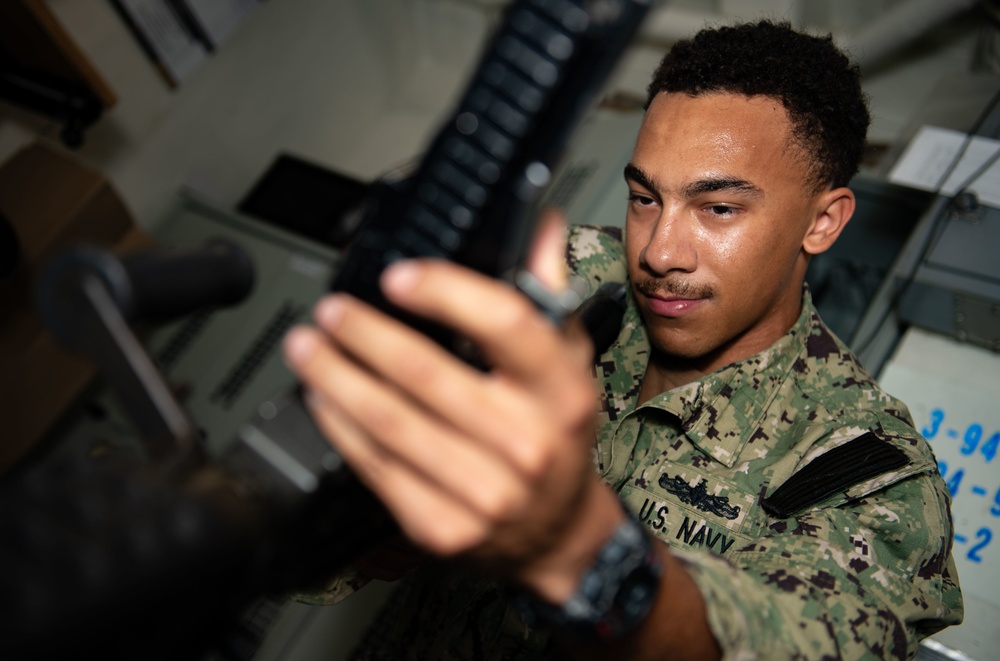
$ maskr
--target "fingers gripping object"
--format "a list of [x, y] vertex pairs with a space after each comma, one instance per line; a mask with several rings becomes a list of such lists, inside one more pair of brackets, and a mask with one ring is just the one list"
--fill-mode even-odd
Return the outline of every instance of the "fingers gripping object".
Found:
[[558, 324], [582, 299], [574, 286], [560, 292], [548, 291], [528, 273], [517, 271], [537, 213], [535, 205], [573, 131], [597, 97], [619, 57], [631, 41], [651, 5], [650, 0], [613, 0], [566, 2], [523, 0], [510, 4], [504, 21], [480, 64], [479, 71], [461, 98], [452, 118], [432, 140], [417, 171], [391, 185], [379, 187], [379, 194], [371, 200], [358, 235], [331, 287], [350, 294], [409, 323], [450, 349], [457, 341], [448, 331], [407, 315], [386, 300], [378, 283], [386, 266], [404, 258], [442, 258], [487, 275], [512, 281]]
[[[0, 545], [7, 565], [33, 569], [2, 577], [0, 594], [12, 596], [2, 638], [18, 658], [47, 658], [89, 652], [113, 659], [120, 632], [134, 630], [137, 642], [155, 634], [150, 625], [164, 619], [163, 609], [183, 617], [170, 639], [179, 644], [196, 628], [207, 637], [221, 620], [257, 594], [311, 586], [398, 530], [384, 506], [354, 477], [305, 411], [297, 388], [264, 401], [221, 456], [184, 463], [181, 471], [154, 471], [137, 500], [138, 515], [185, 545], [183, 553], [165, 554], [175, 561], [165, 573], [163, 553], [148, 557], [130, 551], [150, 547], [118, 538], [139, 527], [114, 524], [105, 527], [113, 539], [93, 546], [97, 567], [135, 565], [136, 572], [126, 575], [99, 571], [79, 574], [85, 589], [73, 590], [53, 567], [73, 567], [62, 556], [86, 533], [53, 525], [32, 536], [41, 517], [15, 507], [6, 518], [14, 541]], [[572, 131], [597, 96], [617, 60], [635, 35], [653, 0], [513, 0], [456, 109], [432, 141], [415, 174], [370, 196], [358, 235], [346, 253], [331, 289], [348, 293], [409, 323], [446, 346], [455, 346], [447, 331], [410, 318], [385, 300], [378, 280], [387, 266], [401, 259], [426, 257], [446, 259], [489, 276], [512, 281], [554, 322], [561, 323], [582, 298], [576, 286], [552, 292], [533, 276], [516, 272], [535, 214], [534, 205]], [[614, 340], [618, 326], [604, 323], [622, 309], [624, 285], [604, 286], [577, 310], [599, 348]], [[0, 504], [23, 503], [28, 495], [42, 492], [59, 503], [86, 504], [89, 491], [43, 476], [40, 484], [15, 479], [0, 485]], [[191, 536], [191, 526], [159, 526], [157, 517], [174, 519], [181, 501], [205, 516], [195, 518], [216, 536]], [[134, 468], [110, 466], [88, 482], [96, 492]], [[45, 501], [38, 508], [59, 523], [59, 510]], [[106, 551], [122, 547], [130, 552], [128, 564]], [[159, 510], [151, 507], [147, 493], [169, 502]], [[193, 658], [173, 649], [155, 659]], [[75, 636], [51, 635], [64, 629], [72, 622]], [[189, 614], [186, 607], [195, 602], [205, 607]], [[50, 583], [39, 583], [38, 576], [52, 576]], [[173, 547], [156, 542], [153, 550]]]
[[515, 286], [524, 294], [530, 298], [538, 309], [551, 321], [558, 326], [563, 326], [567, 316], [573, 313], [580, 307], [584, 297], [583, 284], [575, 279], [571, 279], [567, 287], [560, 291], [556, 291], [546, 286], [528, 270], [519, 270], [515, 276], [514, 281]]

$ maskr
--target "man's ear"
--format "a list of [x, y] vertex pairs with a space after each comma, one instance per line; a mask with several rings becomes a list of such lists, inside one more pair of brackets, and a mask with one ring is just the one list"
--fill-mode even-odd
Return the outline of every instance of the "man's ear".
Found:
[[836, 241], [854, 213], [856, 202], [853, 192], [848, 187], [841, 187], [823, 193], [817, 198], [815, 216], [809, 229], [803, 240], [803, 248], [807, 254], [814, 255], [819, 254], [829, 249]]

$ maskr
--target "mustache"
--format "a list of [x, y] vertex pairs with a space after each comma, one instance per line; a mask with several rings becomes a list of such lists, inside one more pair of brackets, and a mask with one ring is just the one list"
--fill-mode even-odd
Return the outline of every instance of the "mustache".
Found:
[[647, 296], [654, 297], [660, 297], [669, 296], [687, 299], [694, 299], [711, 298], [716, 293], [712, 287], [705, 285], [697, 285], [686, 281], [678, 277], [669, 276], [661, 278], [644, 277], [634, 280], [634, 286], [637, 291]]

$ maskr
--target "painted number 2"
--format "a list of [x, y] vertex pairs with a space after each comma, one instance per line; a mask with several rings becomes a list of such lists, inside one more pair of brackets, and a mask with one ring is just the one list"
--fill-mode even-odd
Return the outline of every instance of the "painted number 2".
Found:
[[966, 557], [971, 561], [977, 563], [982, 563], [982, 558], [979, 554], [981, 550], [989, 544], [992, 538], [992, 532], [989, 528], [983, 527], [977, 531], [976, 535], [977, 543], [972, 546], [969, 550]]

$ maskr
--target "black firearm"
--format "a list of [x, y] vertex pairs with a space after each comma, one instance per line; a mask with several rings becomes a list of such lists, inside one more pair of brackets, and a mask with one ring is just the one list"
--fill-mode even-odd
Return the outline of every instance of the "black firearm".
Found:
[[[133, 289], [121, 283], [119, 266], [87, 251], [57, 261], [43, 280], [41, 309], [51, 329], [73, 346], [108, 358], [120, 391], [138, 398], [136, 423], [153, 442], [156, 461], [151, 463], [86, 462], [41, 464], [8, 477], [0, 489], [0, 609], [0, 649], [21, 660], [93, 653], [105, 658], [189, 659], [208, 648], [245, 605], [260, 595], [311, 587], [395, 532], [395, 524], [378, 501], [358, 481], [316, 429], [293, 390], [264, 403], [219, 459], [204, 458], [183, 415], [122, 326], [140, 305]], [[579, 120], [588, 109], [649, 8], [649, 0], [517, 0], [510, 5], [457, 108], [433, 140], [414, 174], [376, 188], [368, 202], [365, 219], [332, 286], [398, 315], [379, 293], [378, 276], [390, 262], [407, 257], [443, 257], [492, 276], [512, 279], [534, 222], [530, 210]], [[242, 269], [237, 251], [215, 245], [200, 266], [164, 259], [166, 273], [196, 273], [185, 292], [156, 295], [174, 301], [221, 279], [217, 274]], [[603, 290], [578, 313], [606, 335], [608, 313], [621, 312], [622, 286]], [[173, 280], [138, 260], [123, 270], [146, 285]], [[454, 346], [448, 331], [400, 316], [447, 346]], [[152, 312], [179, 311], [173, 303], [151, 305]], [[216, 300], [233, 299], [231, 282]]]

